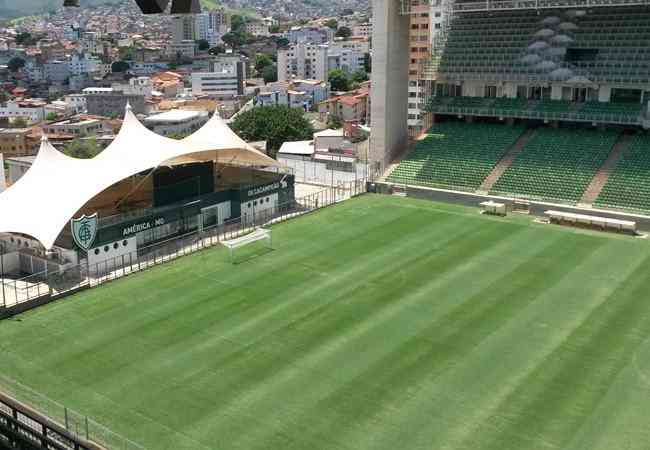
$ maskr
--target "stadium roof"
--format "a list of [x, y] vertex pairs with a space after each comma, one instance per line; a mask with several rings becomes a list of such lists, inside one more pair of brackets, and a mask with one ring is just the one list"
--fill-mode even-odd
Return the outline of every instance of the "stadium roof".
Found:
[[0, 195], [0, 232], [26, 234], [40, 241], [46, 249], [51, 249], [63, 228], [88, 201], [112, 185], [126, 178], [157, 167], [210, 160], [222, 163], [256, 166], [276, 166], [280, 164], [249, 145], [235, 134], [216, 114], [201, 128], [183, 140], [175, 140], [158, 135], [143, 126], [127, 105], [124, 121], [119, 133], [111, 144], [93, 159], [78, 159], [67, 156], [55, 149], [44, 136], [36, 159], [28, 171], [19, 180]]

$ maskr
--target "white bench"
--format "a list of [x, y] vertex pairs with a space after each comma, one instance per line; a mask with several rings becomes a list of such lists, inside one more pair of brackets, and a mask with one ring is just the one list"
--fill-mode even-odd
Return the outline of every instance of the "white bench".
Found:
[[636, 222], [611, 218], [589, 215], [551, 210], [545, 211], [545, 213], [551, 223], [568, 224], [578, 226], [584, 226], [606, 230], [611, 230], [636, 234]]
[[267, 239], [269, 248], [272, 248], [272, 243], [271, 230], [258, 227], [251, 232], [247, 234], [230, 240], [222, 241], [222, 244], [228, 248], [230, 252], [230, 257], [232, 262], [233, 256], [233, 251], [234, 249], [257, 241]]
[[506, 205], [502, 203], [495, 202], [491, 200], [489, 201], [480, 202], [480, 206], [483, 208], [482, 211], [485, 214], [489, 214], [502, 216], [506, 216]]

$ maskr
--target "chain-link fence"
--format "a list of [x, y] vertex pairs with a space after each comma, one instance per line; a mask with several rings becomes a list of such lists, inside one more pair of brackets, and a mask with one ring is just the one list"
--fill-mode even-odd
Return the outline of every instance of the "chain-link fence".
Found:
[[203, 222], [202, 217], [195, 218], [199, 226], [195, 231], [139, 248], [134, 252], [107, 259], [92, 265], [83, 259], [80, 264], [54, 271], [47, 270], [18, 279], [9, 279], [3, 278], [0, 287], [0, 317], [29, 308], [17, 308], [32, 301], [36, 307], [41, 302], [61, 297], [85, 288], [94, 286], [155, 266], [218, 244], [222, 241], [232, 239], [252, 231], [256, 227], [279, 222], [341, 201], [364, 192], [366, 188], [365, 180], [358, 180], [351, 182], [343, 183], [283, 204], [267, 205], [248, 211], [242, 216], [224, 223], [207, 227], [200, 226]]
[[359, 180], [365, 180], [370, 178], [369, 173], [369, 165], [365, 162], [359, 162], [345, 161], [350, 158], [343, 155], [332, 155], [333, 160], [325, 162], [321, 162], [310, 160], [287, 158], [279, 156], [278, 160], [292, 171], [296, 182], [314, 184], [325, 186], [336, 186], [344, 184], [353, 183]]
[[[74, 449], [79, 447], [68, 436], [72, 436], [77, 443], [86, 441], [97, 444], [104, 448], [112, 450], [144, 450], [142, 446], [112, 431], [88, 417], [57, 402], [19, 382], [10, 378], [0, 375], [0, 391], [39, 413], [26, 415], [28, 414], [13, 413], [14, 417], [28, 429], [38, 433], [42, 433], [45, 425], [47, 437], [57, 442], [57, 447]], [[58, 427], [47, 426], [48, 421], [54, 422]], [[56, 429], [68, 431], [69, 435], [60, 432]], [[92, 446], [84, 446], [85, 449]]]

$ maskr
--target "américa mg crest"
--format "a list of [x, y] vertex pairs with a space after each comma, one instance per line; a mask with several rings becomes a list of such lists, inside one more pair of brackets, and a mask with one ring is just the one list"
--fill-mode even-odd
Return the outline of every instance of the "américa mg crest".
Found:
[[98, 212], [89, 216], [83, 215], [79, 218], [71, 220], [71, 231], [74, 242], [82, 249], [86, 251], [90, 249], [96, 238], [98, 227]]

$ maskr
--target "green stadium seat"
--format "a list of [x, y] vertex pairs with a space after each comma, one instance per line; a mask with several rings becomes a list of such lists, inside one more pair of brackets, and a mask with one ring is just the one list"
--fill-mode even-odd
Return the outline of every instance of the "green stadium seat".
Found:
[[618, 137], [618, 131], [598, 131], [592, 130], [540, 128], [491, 189], [493, 193], [575, 203], [579, 201], [596, 172], [602, 165], [611, 151]]
[[643, 133], [633, 137], [631, 143], [624, 151], [620, 159], [610, 175], [599, 196], [595, 201], [595, 205], [603, 207], [642, 211], [646, 213], [650, 211], [650, 135]]
[[390, 182], [467, 190], [477, 189], [499, 160], [524, 131], [524, 127], [481, 123], [469, 124], [461, 122], [442, 122], [431, 128], [424, 139], [417, 142], [400, 164], [393, 171], [388, 178]]

